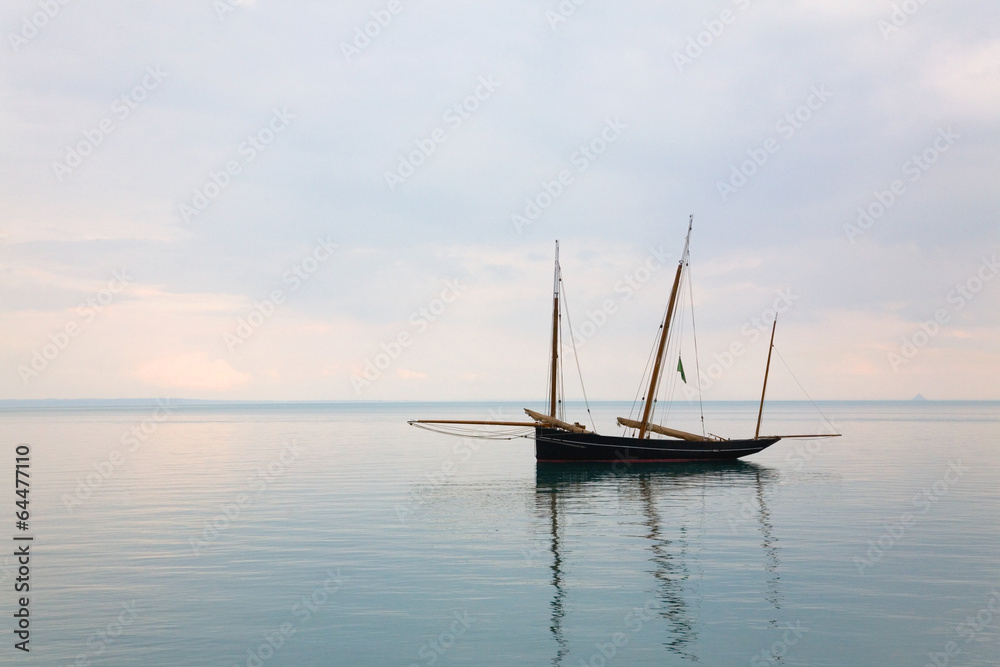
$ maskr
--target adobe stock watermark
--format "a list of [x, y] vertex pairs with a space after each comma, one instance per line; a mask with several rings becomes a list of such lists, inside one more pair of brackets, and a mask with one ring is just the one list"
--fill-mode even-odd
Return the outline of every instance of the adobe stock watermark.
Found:
[[[636, 457], [624, 455], [621, 451], [615, 450], [615, 460], [611, 466], [611, 473], [608, 477], [602, 475], [602, 479], [623, 477], [627, 474], [631, 475], [631, 467], [640, 460]], [[526, 565], [530, 567], [534, 564], [535, 559], [551, 553], [551, 546], [538, 546], [522, 547], [520, 551]], [[594, 478], [588, 473], [582, 472], [580, 473], [569, 473], [560, 476], [561, 482], [569, 484], [577, 484], [586, 483]], [[575, 525], [577, 521], [571, 514], [559, 519], [559, 526], [562, 531]], [[602, 467], [601, 472], [607, 472]]]
[[103, 628], [92, 634], [86, 641], [87, 652], [76, 654], [73, 666], [88, 667], [92, 664], [91, 659], [98, 659], [104, 654], [108, 647], [116, 643], [129, 627], [134, 623], [138, 616], [136, 600], [132, 600], [128, 603], [120, 603], [123, 611], [119, 613], [116, 619], [111, 621]]
[[281, 275], [283, 284], [288, 285], [287, 292], [281, 288], [272, 289], [266, 298], [253, 302], [250, 312], [245, 316], [238, 319], [233, 332], [228, 331], [223, 334], [223, 341], [231, 353], [235, 352], [237, 347], [246, 342], [276, 311], [278, 306], [284, 303], [287, 295], [295, 292], [316, 273], [321, 265], [331, 258], [333, 253], [339, 246], [331, 241], [331, 236], [327, 234], [326, 238], [318, 238], [317, 243], [306, 257], [296, 262]]
[[[675, 65], [680, 73], [684, 73], [684, 68], [691, 65], [703, 55], [707, 49], [714, 45], [719, 37], [724, 33], [728, 26], [734, 24], [738, 15], [729, 9], [723, 9], [716, 18], [703, 21], [704, 29], [693, 36], [688, 37], [686, 47], [681, 51], [673, 51], [673, 58]], [[741, 11], [746, 10], [751, 4], [753, 0], [732, 0], [733, 4], [737, 5]]]
[[641, 264], [614, 284], [613, 290], [617, 297], [604, 299], [599, 309], [585, 312], [586, 320], [572, 330], [575, 345], [580, 348], [601, 329], [605, 326], [611, 317], [619, 312], [620, 306], [629, 301], [651, 278], [653, 274], [670, 262], [671, 257], [665, 253], [662, 246], [658, 248], [649, 248], [650, 256]]
[[22, 17], [19, 32], [8, 32], [7, 36], [12, 49], [15, 54], [30, 43], [51, 20], [61, 13], [63, 7], [68, 4], [69, 0], [41, 0], [38, 4], [39, 9], [28, 16]]
[[249, 4], [248, 0], [213, 0], [212, 6], [220, 22], [224, 22], [228, 14], [235, 12], [237, 7]]
[[[728, 181], [717, 180], [716, 187], [723, 202], [746, 185], [782, 146], [778, 138], [772, 136], [763, 141], [760, 146], [751, 148], [745, 151], [749, 158], [737, 166], [732, 166]], [[818, 111], [822, 109], [833, 95], [823, 84], [812, 87], [804, 103], [786, 114], [775, 123], [775, 132], [785, 141], [791, 140]]]
[[546, 10], [545, 17], [550, 27], [553, 31], [557, 30], [558, 26], [566, 21], [576, 13], [577, 8], [585, 4], [588, 0], [561, 0], [555, 10]]
[[[389, 189], [393, 192], [417, 171], [448, 138], [448, 129], [436, 127], [424, 138], [414, 140], [415, 148], [408, 153], [399, 155], [396, 171], [384, 171], [384, 178]], [[502, 84], [494, 80], [492, 75], [479, 77], [477, 85], [472, 92], [460, 101], [450, 105], [442, 115], [442, 119], [450, 130], [456, 130], [478, 110], [483, 102], [489, 99]]]
[[[792, 444], [791, 450], [786, 453], [784, 460], [789, 465], [792, 472], [799, 472], [805, 468], [806, 464], [812, 462], [823, 450], [825, 441], [817, 439], [815, 440], [808, 439], [804, 442], [800, 440]], [[787, 483], [788, 478], [783, 475], [776, 485], [780, 486]], [[825, 425], [821, 423], [821, 428]]]
[[[511, 220], [518, 234], [537, 221], [545, 210], [552, 206], [576, 180], [571, 169], [562, 169], [550, 180], [542, 180], [540, 191], [536, 195], [525, 199], [525, 206], [522, 211], [512, 213]], [[582, 174], [607, 151], [609, 146], [619, 140], [624, 130], [628, 128], [617, 116], [612, 119], [607, 119], [601, 131], [588, 141], [580, 145], [570, 157], [570, 163], [575, 167], [578, 174]]]
[[[543, 546], [533, 545], [529, 547], [522, 547], [520, 551], [526, 566], [532, 566], [537, 558], [544, 556], [551, 556], [552, 552], [551, 543], [547, 543]], [[559, 517], [558, 524], [560, 532], [559, 534], [561, 538], [565, 531], [576, 524], [577, 520], [571, 515]], [[562, 482], [568, 482], [575, 477], [572, 473], [563, 477], [561, 476]], [[588, 477], [581, 475], [579, 478], [581, 482], [588, 481]]]
[[[477, 621], [470, 617], [467, 610], [453, 612], [454, 620], [450, 622], [447, 628], [441, 632], [435, 637], [421, 645], [417, 652], [418, 657], [422, 659], [428, 667], [432, 666], [450, 649], [454, 646], [457, 642], [472, 626]], [[410, 667], [420, 667], [420, 663], [411, 663]]]
[[[950, 323], [951, 315], [948, 310], [942, 308], [935, 311], [933, 318], [923, 321], [918, 328], [909, 335], [903, 337], [898, 351], [887, 352], [887, 358], [893, 372], [898, 372], [901, 366], [910, 362], [940, 331], [942, 326]], [[957, 284], [948, 294], [946, 299], [956, 312], [964, 308], [1000, 271], [1000, 265], [997, 261], [997, 257], [994, 253], [991, 257], [984, 257], [976, 271], [964, 281]]]
[[798, 620], [794, 624], [786, 623], [784, 627], [784, 632], [781, 639], [776, 641], [768, 648], [763, 649], [751, 658], [750, 663], [751, 667], [761, 667], [767, 665], [783, 665], [783, 657], [787, 655], [791, 647], [797, 644], [807, 631]]
[[[884, 190], [875, 190], [869, 203], [858, 207], [858, 218], [856, 224], [844, 223], [844, 232], [851, 243], [855, 243], [857, 237], [864, 235], [907, 192], [905, 183], [900, 179], [896, 179]], [[904, 176], [908, 176], [911, 183], [916, 183], [938, 160], [941, 156], [949, 150], [962, 135], [954, 133], [949, 125], [948, 129], [939, 128], [937, 135], [929, 146], [903, 163], [902, 170]]]
[[169, 75], [158, 66], [148, 66], [140, 83], [114, 100], [110, 106], [111, 116], [106, 116], [96, 123], [94, 127], [82, 131], [83, 139], [66, 147], [64, 162], [52, 161], [52, 167], [57, 181], [61, 182], [83, 164], [118, 126], [115, 122], [121, 123], [127, 120], [139, 106], [149, 98], [149, 94], [158, 89]]
[[122, 293], [133, 279], [126, 269], [112, 271], [113, 276], [107, 283], [106, 287], [89, 296], [76, 307], [76, 318], [67, 321], [62, 328], [48, 334], [48, 342], [32, 350], [30, 361], [26, 364], [19, 364], [16, 370], [25, 386], [31, 380], [38, 377], [69, 345], [96, 317], [111, 305], [118, 294]]
[[[466, 463], [480, 450], [481, 444], [474, 438], [463, 437], [452, 446], [451, 454], [441, 462], [435, 471], [429, 472], [424, 475], [426, 481], [414, 486], [410, 491], [404, 502], [396, 504], [395, 511], [400, 523], [405, 523], [408, 517], [419, 510], [426, 504], [428, 496], [444, 485], [459, 472], [462, 463]], [[488, 412], [492, 421], [508, 421], [509, 417], [502, 408], [491, 408]]]
[[436, 298], [432, 299], [427, 305], [419, 308], [411, 314], [408, 320], [409, 328], [401, 331], [391, 340], [380, 345], [381, 351], [366, 360], [360, 373], [352, 373], [351, 383], [356, 395], [361, 395], [362, 391], [380, 378], [383, 374], [402, 354], [405, 349], [412, 345], [416, 337], [423, 333], [447, 310], [448, 306], [458, 299], [464, 289], [456, 278], [445, 281], [444, 287]]
[[603, 643], [599, 642], [595, 643], [595, 650], [586, 662], [581, 658], [579, 664], [583, 667], [603, 667], [612, 663], [619, 650], [627, 646], [633, 636], [639, 633], [648, 622], [656, 618], [663, 605], [657, 600], [652, 598], [647, 600], [643, 607], [633, 607], [623, 618], [623, 624], [628, 632], [618, 631], [611, 634], [607, 641]]
[[725, 375], [748, 350], [747, 345], [756, 343], [769, 328], [777, 316], [790, 310], [800, 297], [792, 293], [790, 288], [776, 290], [774, 299], [770, 307], [763, 309], [760, 315], [752, 317], [740, 327], [740, 334], [747, 339], [747, 344], [739, 339], [733, 341], [721, 352], [712, 353], [713, 361], [704, 369], [698, 371], [695, 377], [697, 384], [684, 383], [682, 389], [687, 400], [697, 400], [700, 391], [706, 391]]
[[290, 113], [286, 107], [272, 109], [272, 117], [259, 129], [250, 135], [236, 147], [237, 158], [229, 159], [219, 171], [210, 170], [204, 183], [193, 190], [192, 199], [179, 203], [179, 212], [184, 223], [190, 223], [192, 219], [202, 213], [231, 185], [233, 178], [242, 173], [244, 166], [250, 163], [266, 150], [279, 135], [286, 130], [295, 115]]
[[[845, 223], [843, 228], [848, 239], [852, 244], [856, 243], [856, 238], [866, 233], [907, 191], [907, 186], [901, 178], [891, 182], [885, 190], [875, 190], [869, 203], [858, 208], [858, 217], [855, 224]], [[937, 135], [931, 144], [918, 154], [914, 155], [902, 164], [901, 170], [911, 183], [917, 182], [961, 137], [950, 126], [946, 129], [939, 127]]]
[[[1000, 593], [994, 588], [991, 592], [991, 596], [983, 608], [979, 609], [974, 616], [968, 616], [964, 622], [958, 624], [955, 629], [956, 634], [968, 644], [975, 640], [981, 633], [992, 625], [996, 619], [1000, 617]], [[929, 661], [924, 667], [947, 667], [953, 658], [961, 653], [961, 648], [957, 641], [952, 640], [947, 642], [941, 651], [932, 651], [927, 654]]]
[[[765, 509], [762, 504], [764, 500], [775, 493], [777, 489], [789, 483], [790, 476], [782, 474], [777, 482], [769, 484], [759, 495], [753, 491], [737, 496], [739, 507], [738, 514], [730, 513], [727, 520], [732, 532], [736, 534], [743, 527], [752, 523], [755, 516], [760, 514]], [[785, 453], [784, 462], [792, 473], [800, 472], [810, 463], [819, 457], [824, 448], [825, 441], [821, 439], [809, 439], [804, 442], [798, 440], [791, 444], [791, 449]], [[821, 433], [825, 430], [835, 428], [834, 423], [825, 419], [820, 420], [815, 433]]]
[[771, 487], [767, 487], [759, 497], [755, 491], [749, 491], [744, 495], [738, 495], [734, 498], [740, 505], [737, 513], [730, 512], [727, 517], [727, 521], [733, 534], [738, 534], [742, 528], [753, 523], [755, 519], [765, 508], [762, 502], [775, 493], [775, 489]]
[[949, 462], [948, 467], [942, 477], [929, 486], [914, 494], [911, 503], [915, 511], [902, 512], [894, 521], [884, 523], [884, 530], [877, 540], [867, 540], [869, 546], [864, 558], [855, 555], [853, 562], [859, 575], [864, 576], [866, 570], [880, 562], [885, 555], [894, 547], [917, 522], [920, 517], [925, 515], [939, 502], [944, 498], [955, 484], [959, 482], [968, 469], [960, 459]]
[[889, 40], [889, 35], [898, 31], [910, 22], [909, 21], [923, 6], [927, 4], [928, 0], [904, 0], [898, 4], [894, 3], [888, 19], [879, 19], [876, 24], [886, 42]]
[[231, 502], [220, 503], [218, 512], [212, 519], [204, 521], [204, 526], [200, 534], [189, 538], [189, 543], [195, 556], [199, 556], [202, 549], [217, 541], [223, 532], [233, 525], [249, 506], [268, 489], [271, 484], [286, 474], [305, 448], [293, 439], [286, 443], [278, 455], [266, 466], [261, 466], [247, 478], [247, 490], [236, 495]]
[[404, 6], [400, 0], [390, 0], [384, 9], [373, 10], [370, 14], [373, 20], [367, 22], [362, 26], [355, 27], [353, 38], [349, 41], [341, 41], [339, 46], [342, 54], [349, 64], [352, 58], [359, 56], [371, 45], [373, 40], [379, 37], [384, 29], [386, 29], [403, 10]]
[[129, 455], [135, 454], [156, 432], [159, 426], [171, 416], [174, 408], [167, 400], [157, 399], [157, 406], [148, 417], [121, 434], [118, 442], [126, 449], [114, 449], [103, 459], [93, 464], [94, 472], [88, 473], [84, 479], [78, 479], [73, 494], [63, 493], [61, 499], [68, 513], [73, 514], [73, 508], [82, 505], [110, 479], [116, 471], [124, 466]]
[[[481, 444], [470, 438], [463, 438], [452, 447], [452, 455], [441, 462], [436, 471], [430, 472], [425, 475], [426, 480], [412, 489], [404, 502], [395, 505], [395, 511], [400, 523], [405, 523], [409, 516], [418, 511], [426, 504], [428, 496], [449, 481], [460, 470], [460, 463], [469, 461], [475, 453], [479, 451]], [[491, 410], [492, 415], [499, 414], [495, 411]]]
[[326, 570], [327, 578], [309, 594], [304, 596], [290, 608], [294, 620], [283, 622], [271, 631], [262, 633], [263, 641], [255, 647], [247, 648], [246, 657], [244, 663], [233, 663], [232, 667], [261, 667], [277, 654], [292, 637], [316, 615], [323, 611], [337, 593], [342, 589], [347, 578], [342, 576], [339, 566], [335, 572]]

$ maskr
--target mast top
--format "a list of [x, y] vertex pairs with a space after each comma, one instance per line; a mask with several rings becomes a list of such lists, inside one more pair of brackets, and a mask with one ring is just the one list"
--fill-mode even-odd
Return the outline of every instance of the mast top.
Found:
[[693, 213], [689, 217], [689, 227], [687, 231], [684, 248], [679, 261], [679, 264], [683, 265], [686, 260], [688, 255], [690, 239], [693, 226]]
[[555, 242], [555, 258], [554, 281], [554, 287], [553, 291], [556, 296], [559, 292], [559, 279], [560, 275], [559, 256], [559, 242], [557, 239]]

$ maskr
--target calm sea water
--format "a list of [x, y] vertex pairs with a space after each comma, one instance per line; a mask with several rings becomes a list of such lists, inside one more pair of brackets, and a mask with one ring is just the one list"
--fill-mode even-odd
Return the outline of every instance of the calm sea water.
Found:
[[[0, 411], [8, 504], [7, 541], [15, 535], [13, 469], [16, 444], [31, 447], [30, 655], [13, 649], [15, 557], [1, 556], [2, 663], [53, 665], [681, 665], [998, 665], [1000, 657], [1000, 403], [825, 403], [820, 406], [846, 435], [832, 440], [783, 441], [748, 460], [726, 465], [635, 466], [631, 468], [536, 466], [531, 440], [493, 441], [455, 439], [407, 427], [407, 418], [517, 416], [521, 405], [289, 405]], [[816, 433], [823, 425], [810, 405], [775, 403], [764, 417], [766, 433]], [[753, 434], [753, 404], [707, 404], [708, 430], [733, 437]], [[628, 406], [599, 404], [593, 416], [603, 433]], [[698, 428], [692, 408], [675, 408], [676, 425]]]

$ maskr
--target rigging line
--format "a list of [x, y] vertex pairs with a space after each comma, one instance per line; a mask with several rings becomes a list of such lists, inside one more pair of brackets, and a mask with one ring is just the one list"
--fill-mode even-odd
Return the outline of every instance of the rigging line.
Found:
[[806, 396], [817, 411], [836, 434], [838, 430], [826, 416], [804, 388], [776, 348], [774, 350], [780, 360], [801, 390]]
[[[677, 337], [676, 346], [671, 347], [675, 334], [671, 334], [665, 352], [665, 357], [672, 360], [671, 351], [675, 352], [679, 357], [683, 346], [684, 320], [683, 294], [681, 294], [675, 308], [675, 312], [679, 312], [677, 324], [673, 329]], [[662, 426], [669, 419], [677, 386], [676, 366], [669, 376], [669, 380], [665, 384], [665, 395], [664, 400], [666, 404], [665, 413], [657, 423]], [[668, 360], [662, 371], [667, 372], [671, 364]], [[685, 279], [682, 273], [681, 281]]]
[[[565, 422], [565, 405], [564, 400], [565, 396], [564, 363], [564, 337], [562, 334], [562, 307], [557, 315], [559, 334], [558, 382], [557, 389], [557, 417]], [[561, 278], [561, 267], [559, 273], [560, 297], [560, 303], [564, 299], [564, 295], [562, 291], [563, 286]]]
[[[652, 382], [652, 373], [655, 368], [655, 363], [651, 369], [650, 364], [658, 349], [659, 339], [663, 332], [667, 312], [669, 309], [669, 303], [664, 306], [663, 314], [660, 319], [661, 323], [654, 338], [653, 345], [650, 352], [650, 356], [640, 384], [639, 391], [641, 392], [646, 384], [647, 378], [647, 369], [649, 372], [649, 381]], [[653, 402], [649, 417], [649, 422], [653, 424], [655, 416], [655, 406], [656, 404], [655, 397], [646, 396], [644, 400]], [[668, 337], [664, 348], [669, 347], [669, 329], [666, 333]], [[657, 387], [657, 394], [660, 388], [661, 387]], [[657, 384], [659, 384], [659, 378], [657, 378]]]
[[[629, 414], [629, 420], [638, 415], [635, 412], [639, 401], [639, 397], [645, 386], [647, 374], [650, 370], [651, 362], [656, 350], [660, 330], [658, 329], [648, 356]], [[661, 323], [665, 317], [666, 311], [665, 307], [663, 318], [660, 319]], [[623, 427], [623, 432], [628, 430], [628, 427]], [[662, 323], [660, 328], [662, 330]]]
[[[676, 381], [676, 377], [671, 373], [664, 381], [662, 373], [665, 373], [670, 365], [669, 359], [672, 358], [674, 336], [678, 329], [676, 324], [668, 336], [668, 340], [664, 350], [664, 359], [667, 359], [666, 363], [661, 365], [661, 377], [658, 381], [658, 385], [659, 393], [663, 395], [663, 403], [665, 403], [665, 411], [661, 418], [655, 422], [662, 426], [669, 417], [673, 399]], [[651, 421], [654, 421], [653, 415], [660, 402], [658, 395], [658, 399], [651, 414]], [[681, 305], [682, 295], [675, 306], [675, 314]], [[677, 343], [678, 349], [682, 342], [682, 338]], [[681, 322], [681, 317], [677, 316], [677, 321]], [[683, 274], [681, 279], [683, 282]]]
[[571, 336], [571, 342], [584, 400], [587, 413], [595, 433], [597, 431], [593, 416], [590, 408], [584, 383], [578, 354], [575, 342], [574, 330], [572, 326], [570, 312], [566, 295], [566, 290], [561, 278], [561, 270], [560, 272], [561, 292], [563, 296], [564, 307], [566, 312], [566, 317]]
[[432, 432], [447, 435], [479, 439], [498, 440], [510, 440], [521, 437], [525, 434], [531, 433], [533, 429], [529, 427], [517, 427], [513, 429], [508, 428], [494, 432], [480, 431], [469, 428], [461, 428], [456, 426], [442, 425], [413, 423], [413, 426]]
[[565, 391], [564, 362], [565, 356], [564, 351], [565, 343], [565, 339], [562, 328], [562, 319], [563, 303], [565, 298], [564, 287], [561, 274], [561, 265], [558, 274], [559, 279], [560, 299], [560, 310], [558, 314], [560, 354], [559, 363], [559, 389], [558, 394], [559, 418], [565, 421]]
[[[550, 372], [551, 364], [551, 358], [550, 358], [545, 370], [546, 379], [545, 388], [545, 400], [544, 407], [541, 411], [546, 413], [549, 408], [549, 398], [551, 394], [551, 384], [553, 379]], [[548, 353], [551, 354], [551, 347]]]
[[[671, 360], [670, 351], [672, 349], [679, 355], [683, 337], [683, 328], [685, 313], [683, 305], [683, 292], [682, 285], [678, 285], [678, 300], [675, 304], [674, 312], [678, 314], [676, 323], [667, 333], [667, 343], [664, 349], [664, 357]], [[668, 361], [665, 365], [661, 361], [660, 376], [657, 380], [658, 386], [658, 394], [663, 391], [667, 405], [667, 413], [660, 422], [656, 422], [654, 416], [658, 402], [655, 401], [650, 414], [650, 423], [658, 423], [663, 426], [662, 421], [668, 417], [677, 381], [676, 372], [676, 367], [674, 367], [675, 372], [671, 373], [665, 387], [659, 386], [670, 362]], [[682, 284], [686, 278], [685, 273], [682, 268], [680, 279]], [[676, 339], [676, 345], [671, 346]]]
[[704, 415], [700, 370], [700, 368], [695, 320], [693, 290], [693, 278], [690, 267], [690, 251], [685, 259], [688, 269], [688, 280], [692, 325], [694, 351], [696, 358], [696, 372], [695, 381], [698, 388], [698, 393], [700, 414], [703, 436], [707, 436]]
[[[681, 293], [680, 313], [678, 327], [677, 355], [679, 359], [679, 365], [683, 366], [680, 359], [683, 349], [683, 343], [685, 336], [685, 325], [687, 314], [687, 310], [684, 306], [683, 299], [683, 285], [678, 288]], [[674, 365], [672, 374], [673, 376], [672, 393], [671, 400], [673, 400], [673, 395], [677, 390], [681, 390], [679, 380], [679, 372]], [[690, 285], [689, 265], [685, 264], [685, 270], [682, 274], [682, 283], [687, 281]], [[693, 309], [693, 300], [690, 304]]]
[[[547, 414], [550, 408], [550, 397], [554, 390], [558, 399], [558, 379], [557, 372], [553, 374], [551, 366], [553, 362], [550, 355], [549, 363], [546, 367], [546, 388], [544, 408], [540, 411]], [[553, 340], [551, 341], [550, 354], [555, 353], [557, 356], [555, 364], [561, 362], [560, 353], [558, 349], [558, 325], [553, 331]], [[558, 403], [555, 416], [558, 417]], [[552, 387], [555, 382], [555, 388]]]

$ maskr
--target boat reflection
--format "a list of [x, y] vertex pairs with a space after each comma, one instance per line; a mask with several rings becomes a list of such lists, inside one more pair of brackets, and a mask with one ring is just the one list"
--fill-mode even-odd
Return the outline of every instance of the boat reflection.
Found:
[[[624, 516], [617, 518], [619, 524], [635, 525], [649, 552], [651, 587], [645, 587], [656, 599], [650, 608], [664, 621], [666, 633], [661, 642], [667, 652], [684, 661], [702, 662], [696, 652], [700, 626], [699, 597], [694, 593], [704, 574], [696, 569], [706, 526], [706, 498], [735, 494], [745, 499], [734, 515], [759, 535], [765, 584], [761, 595], [773, 612], [768, 624], [778, 627], [781, 604], [779, 550], [767, 506], [767, 495], [781, 477], [775, 470], [752, 463], [736, 461], [719, 464], [633, 464], [614, 466], [587, 464], [536, 464], [535, 511], [545, 525], [544, 531], [548, 537], [552, 591], [550, 633], [557, 647], [551, 665], [561, 665], [571, 649], [566, 638], [567, 597], [572, 591], [566, 575], [567, 563], [572, 560], [565, 547], [567, 527], [595, 511], [594, 504], [616, 498], [615, 513], [624, 505]], [[732, 506], [739, 502], [725, 501]]]

